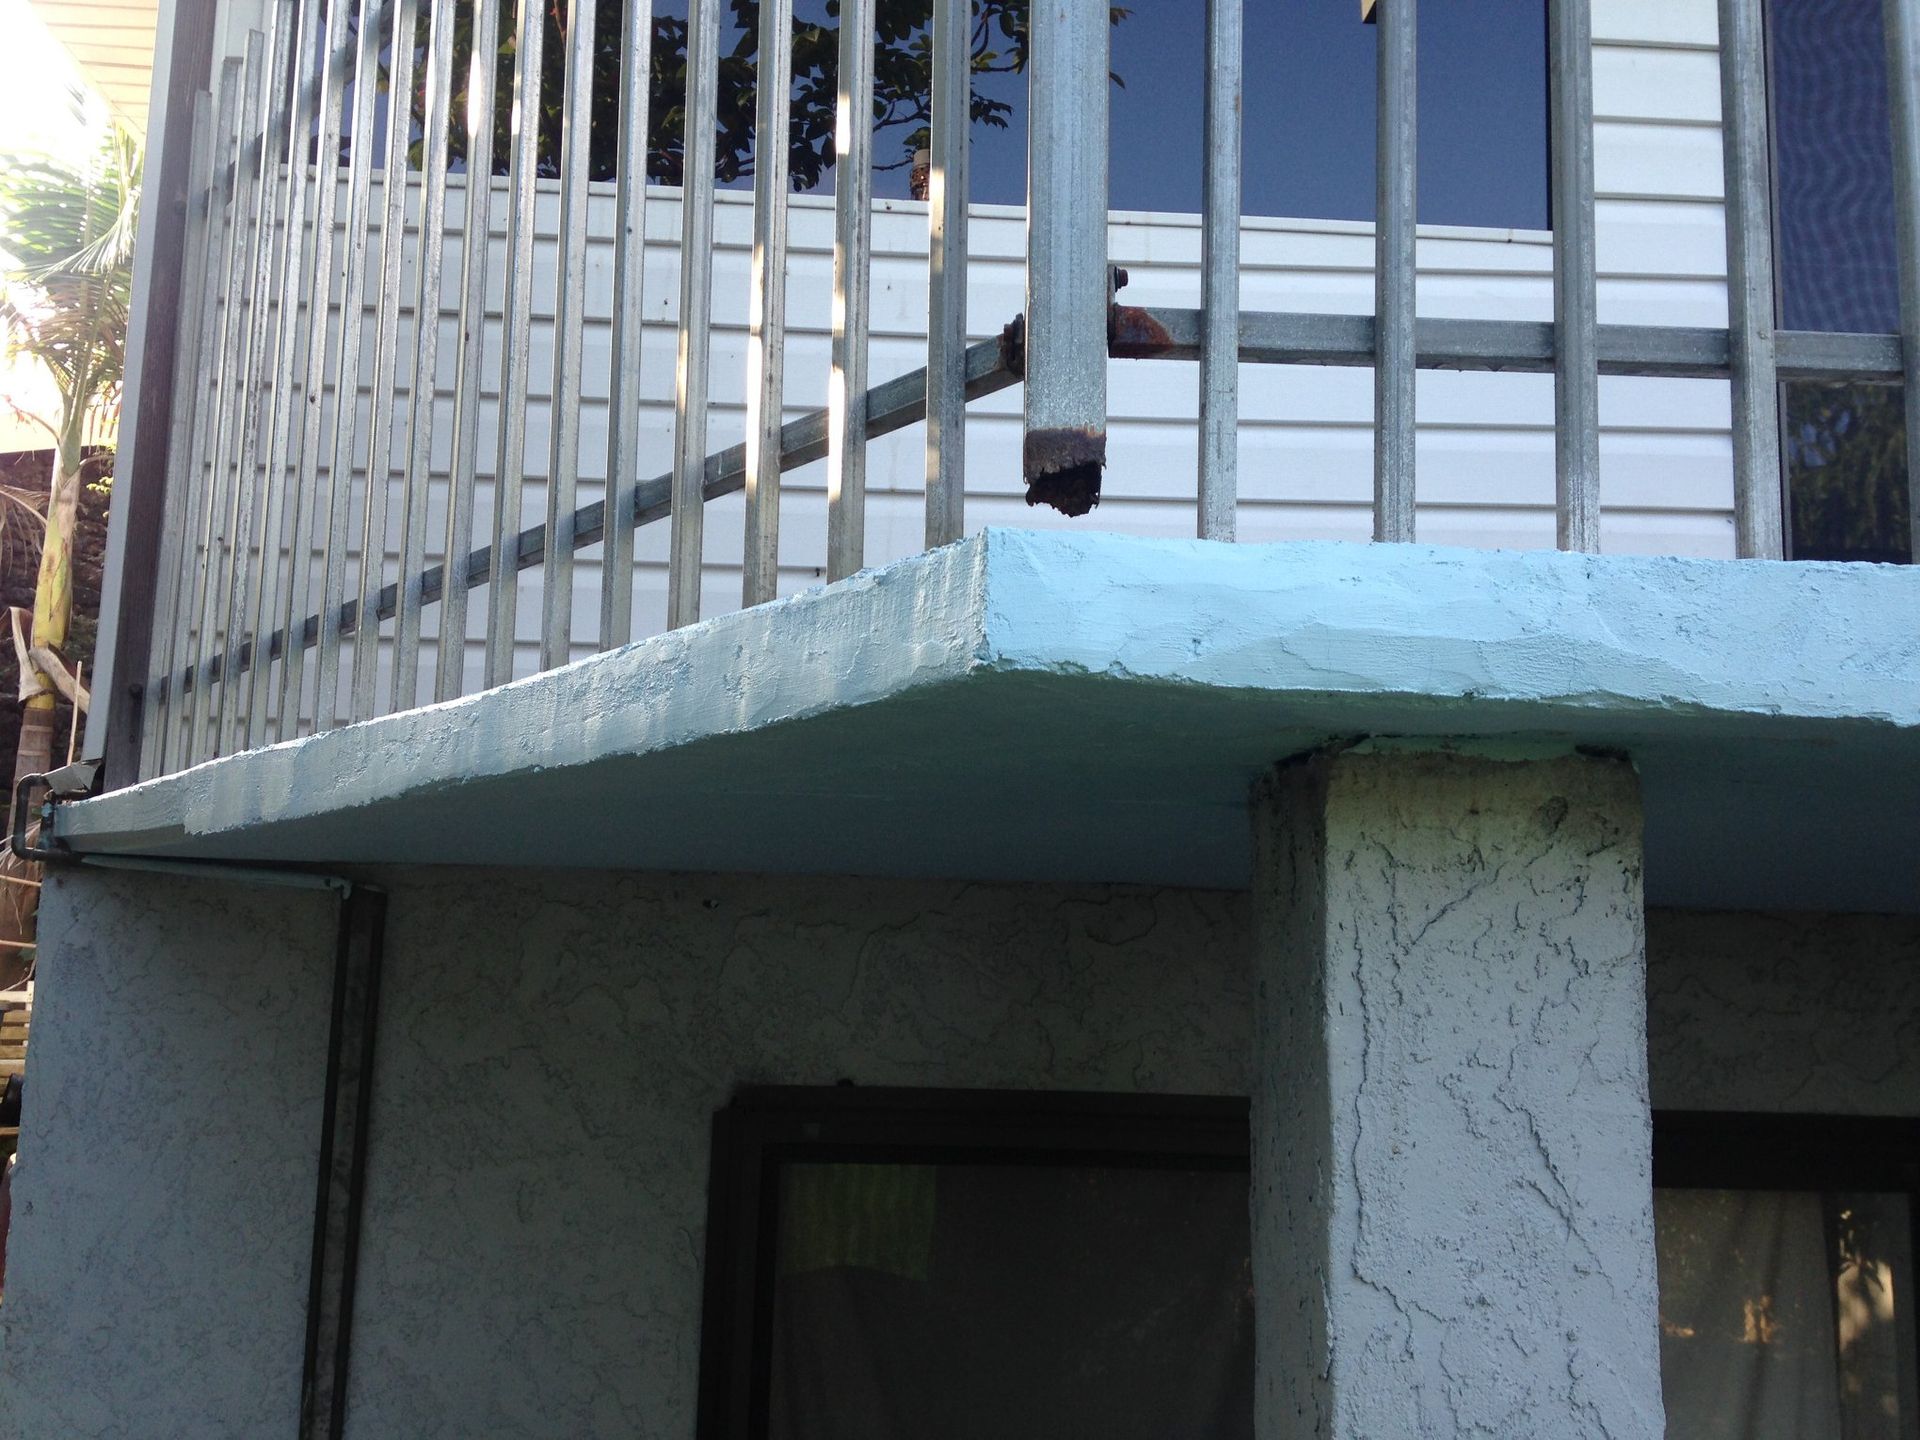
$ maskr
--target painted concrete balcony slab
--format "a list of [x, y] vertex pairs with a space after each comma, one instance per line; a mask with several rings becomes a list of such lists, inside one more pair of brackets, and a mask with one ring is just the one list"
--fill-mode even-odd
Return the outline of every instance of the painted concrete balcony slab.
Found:
[[1614, 557], [1319, 543], [1246, 546], [991, 529], [966, 541], [790, 599], [715, 619], [461, 700], [247, 752], [62, 809], [57, 833], [74, 851], [338, 864], [408, 862], [1127, 881], [1238, 888], [1249, 875], [1248, 786], [1275, 761], [1325, 743], [1455, 744], [1500, 750], [1588, 746], [1628, 752], [1643, 777], [1649, 900], [1672, 905], [1920, 912], [1920, 569]]

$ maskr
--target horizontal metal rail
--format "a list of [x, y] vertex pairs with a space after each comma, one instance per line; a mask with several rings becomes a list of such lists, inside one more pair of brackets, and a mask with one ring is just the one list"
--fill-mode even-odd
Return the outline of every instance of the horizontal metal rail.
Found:
[[[1423, 317], [1415, 323], [1414, 355], [1419, 369], [1552, 374], [1557, 360], [1553, 323]], [[1375, 318], [1365, 315], [1241, 312], [1238, 355], [1242, 363], [1321, 366], [1373, 366]], [[1598, 370], [1602, 375], [1726, 379], [1732, 370], [1729, 334], [1723, 329], [1604, 324], [1597, 327]], [[1782, 331], [1777, 336], [1780, 378], [1897, 384], [1903, 374], [1899, 335]], [[1203, 312], [1196, 309], [1120, 306], [1115, 309], [1109, 351], [1114, 358], [1198, 360], [1203, 347]]]
[[[871, 438], [893, 433], [926, 419], [927, 371], [922, 367], [867, 390], [865, 430]], [[1019, 364], [1006, 335], [973, 344], [965, 353], [965, 395], [969, 401], [1002, 391], [1020, 382]], [[831, 424], [824, 408], [786, 423], [780, 430], [780, 470], [784, 473], [827, 457]], [[704, 503], [745, 490], [749, 446], [743, 442], [706, 456], [700, 495]], [[634, 528], [670, 516], [673, 472], [634, 485], [629, 497]], [[596, 500], [571, 512], [570, 545], [575, 552], [599, 543], [606, 535], [606, 502]], [[514, 541], [514, 572], [543, 567], [547, 553], [547, 527], [543, 524], [521, 530]], [[495, 576], [493, 545], [473, 549], [467, 557], [465, 588], [469, 590], [488, 584]], [[441, 600], [446, 592], [444, 565], [432, 565], [420, 574], [414, 600], [422, 606]], [[374, 612], [377, 621], [392, 619], [399, 609], [401, 586], [394, 582], [378, 591]], [[353, 636], [359, 625], [359, 603], [349, 599], [339, 607], [334, 634], [341, 640]], [[311, 649], [320, 641], [321, 616], [310, 614], [298, 628], [300, 649]], [[268, 663], [286, 654], [286, 630], [277, 630], [268, 640]], [[234, 675], [245, 674], [254, 661], [250, 642], [236, 650]], [[163, 700], [177, 678], [184, 694], [192, 692], [194, 675], [190, 671], [173, 675], [159, 693]], [[219, 655], [207, 666], [207, 683], [224, 678], [226, 655]]]

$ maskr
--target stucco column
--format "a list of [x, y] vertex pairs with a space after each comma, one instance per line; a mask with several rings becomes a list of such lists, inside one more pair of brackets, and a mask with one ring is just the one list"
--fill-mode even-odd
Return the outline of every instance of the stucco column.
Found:
[[1257, 1434], [1264, 1440], [1380, 1440], [1384, 1437], [1542, 1436], [1656, 1440], [1663, 1434], [1651, 1204], [1640, 802], [1635, 775], [1625, 762], [1569, 755], [1516, 761], [1361, 747], [1285, 765], [1255, 793], [1256, 1049], [1253, 1214], [1258, 1346]]

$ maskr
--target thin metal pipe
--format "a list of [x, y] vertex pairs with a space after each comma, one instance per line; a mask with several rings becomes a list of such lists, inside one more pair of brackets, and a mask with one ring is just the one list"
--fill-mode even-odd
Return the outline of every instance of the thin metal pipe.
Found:
[[1029, 156], [1023, 470], [1029, 503], [1046, 502], [1070, 514], [1083, 514], [1097, 504], [1106, 455], [1106, 339], [1109, 292], [1107, 245], [1108, 147], [1093, 140], [1108, 133], [1109, 9], [1094, 0], [1039, 0], [1031, 7], [1028, 79]]
[[436, 402], [445, 230], [451, 76], [456, 20], [454, 0], [431, 0], [424, 95], [423, 174], [416, 270], [414, 354], [410, 382], [402, 493], [398, 575], [401, 587], [401, 604], [396, 618], [391, 706], [397, 712], [417, 704], [422, 607], [417, 579], [425, 564], [425, 541]]
[[842, 0], [840, 11], [835, 138], [835, 220], [831, 352], [828, 406], [830, 433], [826, 480], [828, 510], [827, 577], [830, 582], [855, 573], [864, 563], [867, 430], [863, 400], [867, 386], [870, 301], [874, 0]]
[[568, 662], [571, 648], [574, 568], [572, 547], [559, 531], [570, 519], [576, 503], [579, 457], [581, 371], [583, 365], [588, 234], [588, 195], [596, 0], [568, 0], [564, 116], [562, 132], [559, 265], [554, 327], [554, 363], [546, 488], [547, 527], [556, 540], [548, 546], [543, 571], [541, 669], [551, 669]]
[[[623, 11], [622, 80], [616, 198], [611, 407], [606, 495], [617, 516], [638, 479], [643, 328], [647, 139], [650, 106], [651, 0], [627, 0]], [[617, 520], [607, 533], [604, 549], [599, 642], [603, 650], [626, 644], [631, 639], [633, 575], [632, 525]], [[762, 0], [770, 6], [783, 0]]]
[[1556, 530], [1559, 549], [1595, 553], [1600, 549], [1599, 389], [1598, 385], [1591, 17], [1589, 0], [1549, 0], [1552, 93], [1552, 208], [1556, 345]]
[[1417, 0], [1380, 0], [1377, 6], [1376, 225], [1374, 540], [1409, 543], [1415, 536], [1416, 370], [1413, 344], [1416, 310], [1417, 93]]
[[[252, 266], [247, 283], [241, 420], [236, 442], [236, 483], [226, 651], [236, 666], [224, 672], [219, 701], [219, 743], [223, 753], [244, 749], [251, 743], [250, 714], [251, 666], [240, 662], [248, 647], [254, 592], [251, 586], [256, 529], [269, 481], [261, 412], [273, 275], [283, 253], [286, 188], [280, 186], [278, 149], [284, 144], [288, 61], [293, 32], [281, 2], [269, 6], [267, 38], [261, 57], [268, 67], [250, 123], [253, 129], [249, 231]], [[267, 549], [263, 531], [258, 542], [262, 563]]]
[[701, 598], [704, 508], [700, 490], [706, 446], [710, 352], [714, 171], [720, 0], [690, 0], [688, 39], [686, 127], [683, 143], [681, 274], [675, 402], [675, 460], [668, 585], [668, 626], [674, 628], [698, 621]]
[[227, 210], [218, 350], [213, 357], [215, 393], [204, 534], [206, 560], [200, 579], [198, 635], [204, 664], [196, 673], [188, 754], [197, 760], [218, 752], [217, 712], [210, 700], [218, 669], [213, 660], [225, 651], [227, 618], [223, 610], [232, 540], [232, 501], [236, 467], [232, 464], [234, 414], [240, 386], [241, 288], [246, 256], [244, 182], [247, 116], [256, 108], [261, 35], [256, 30], [246, 37], [246, 56], [223, 64], [221, 129], [225, 152], [222, 164], [226, 174], [223, 203]]
[[[539, 125], [544, 34], [543, 0], [520, 0], [515, 66], [504, 326], [498, 444], [495, 469], [493, 530], [496, 547], [519, 529], [525, 470], [526, 425]], [[512, 680], [517, 620], [517, 583], [510, 577], [500, 577], [490, 592], [485, 679], [489, 687]]]
[[1733, 370], [1731, 385], [1735, 486], [1735, 533], [1737, 554], [1743, 558], [1783, 558], [1785, 554], [1781, 474], [1769, 129], [1761, 0], [1720, 0], [1719, 11], [1728, 266], [1728, 304]]
[[215, 223], [211, 193], [214, 143], [212, 96], [202, 91], [192, 96], [187, 206], [181, 251], [185, 260], [179, 315], [180, 342], [176, 353], [172, 416], [168, 434], [167, 501], [162, 531], [154, 617], [160, 632], [155, 650], [159, 661], [148, 681], [142, 712], [140, 779], [149, 779], [169, 769], [176, 718], [184, 709], [187, 694], [175, 675], [187, 645], [184, 596], [191, 588], [186, 577], [199, 558], [185, 546], [196, 519], [200, 490], [195, 441], [207, 394], [200, 363], [210, 344], [211, 312], [207, 292]]
[[746, 392], [748, 453], [743, 551], [743, 604], [749, 607], [773, 599], [777, 591], [780, 485], [779, 434], [782, 423], [789, 180], [789, 101], [791, 86], [792, 0], [761, 0], [758, 45], [760, 60], [756, 99], [754, 232], [749, 310], [749, 348]]
[[1207, 0], [1207, 73], [1203, 127], [1201, 259], [1204, 340], [1199, 367], [1199, 496], [1197, 531], [1201, 539], [1231, 541], [1236, 537], [1237, 437], [1239, 406], [1238, 346], [1243, 62], [1243, 0]]
[[[344, 113], [353, 0], [330, 0], [318, 106], [314, 156], [315, 210], [306, 357], [302, 378], [302, 409], [299, 447], [294, 457], [295, 478], [291, 488], [292, 515], [287, 588], [280, 609], [282, 635], [291, 633], [296, 617], [304, 613], [309, 602], [317, 522], [315, 514], [326, 380], [340, 147]], [[276, 739], [297, 736], [302, 715], [305, 646], [289, 645], [284, 652]], [[358, 318], [350, 325], [344, 309], [341, 322], [342, 348], [348, 335], [358, 335]]]
[[[490, 244], [496, 61], [500, 12], [507, 0], [475, 0], [469, 61], [465, 195], [460, 286], [460, 336], [451, 425], [453, 440], [444, 553], [449, 560], [471, 549], [479, 446], [479, 419], [485, 351], [486, 281]], [[469, 591], [463, 585], [442, 598], [436, 664], [435, 697], [439, 702], [457, 697], [464, 688]]]
[[1904, 366], [1905, 447], [1910, 529], [1910, 557], [1920, 564], [1920, 0], [1883, 0], [1888, 58], [1890, 115], [1892, 127]]
[[[294, 83], [285, 103], [288, 110], [280, 156], [286, 168], [283, 261], [272, 353], [274, 360], [264, 437], [265, 502], [252, 623], [255, 650], [247, 681], [247, 735], [265, 739], [272, 689], [268, 637], [278, 615], [293, 409], [292, 395], [299, 344], [300, 299], [312, 292], [312, 271], [304, 267], [309, 251], [306, 239], [309, 169], [304, 149], [312, 132], [320, 77], [308, 78], [324, 0], [299, 0], [291, 69]], [[324, 316], [309, 312], [309, 324], [324, 324]]]
[[364, 337], [371, 164], [375, 138], [375, 106], [380, 42], [377, 20], [379, 0], [360, 0], [354, 83], [354, 110], [348, 178], [348, 208], [340, 341], [334, 367], [335, 424], [330, 453], [325, 512], [329, 520], [324, 541], [314, 728], [329, 729], [339, 723], [339, 684], [341, 633], [338, 618], [345, 599], [361, 360]]
[[930, 159], [928, 182], [929, 258], [929, 308], [925, 543], [929, 550], [959, 539], [964, 533], [965, 441], [965, 356], [967, 345], [968, 258], [968, 207], [970, 194], [971, 0], [933, 0]]
[[[377, 314], [360, 545], [359, 592], [364, 607], [366, 595], [377, 593], [384, 581], [396, 421], [396, 388], [400, 359], [399, 326], [413, 86], [420, 0], [395, 0], [389, 41], [386, 146], [382, 164], [379, 280], [375, 292]], [[356, 723], [376, 715], [380, 645], [376, 627], [356, 634], [351, 666], [350, 715]]]

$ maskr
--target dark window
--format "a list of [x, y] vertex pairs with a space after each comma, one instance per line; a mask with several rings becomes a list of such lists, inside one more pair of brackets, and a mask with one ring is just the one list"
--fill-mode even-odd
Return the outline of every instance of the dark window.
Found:
[[[1251, 1437], [1253, 1288], [1247, 1210], [1248, 1109], [1245, 1100], [839, 1089], [750, 1091], [715, 1119], [699, 1430], [704, 1440], [816, 1440], [1049, 1435]], [[1707, 1440], [1911, 1440], [1920, 1433], [1914, 1264], [1920, 1211], [1920, 1122], [1664, 1112], [1655, 1116], [1653, 1169], [1663, 1382], [1670, 1433]]]
[[[1885, 333], [1899, 330], [1899, 292], [1883, 14], [1880, 0], [1768, 0], [1768, 21], [1778, 237], [1779, 321], [1789, 329]], [[1912, 559], [1902, 395], [1894, 386], [1792, 382], [1783, 386], [1782, 424], [1791, 553], [1797, 558], [1903, 562]]]
[[1249, 1440], [1252, 1434], [1252, 1288], [1247, 1203], [1247, 1106], [1244, 1100], [839, 1090], [750, 1092], [716, 1120], [700, 1432], [707, 1439], [912, 1436], [919, 1440], [1038, 1435]]
[[1663, 1381], [1669, 1432], [1702, 1440], [1770, 1440], [1774, 1437], [1830, 1437], [1834, 1440], [1910, 1440], [1920, 1432], [1914, 1292], [1916, 1198], [1920, 1196], [1920, 1127], [1904, 1121], [1698, 1114], [1659, 1116], [1655, 1126], [1654, 1177]]

